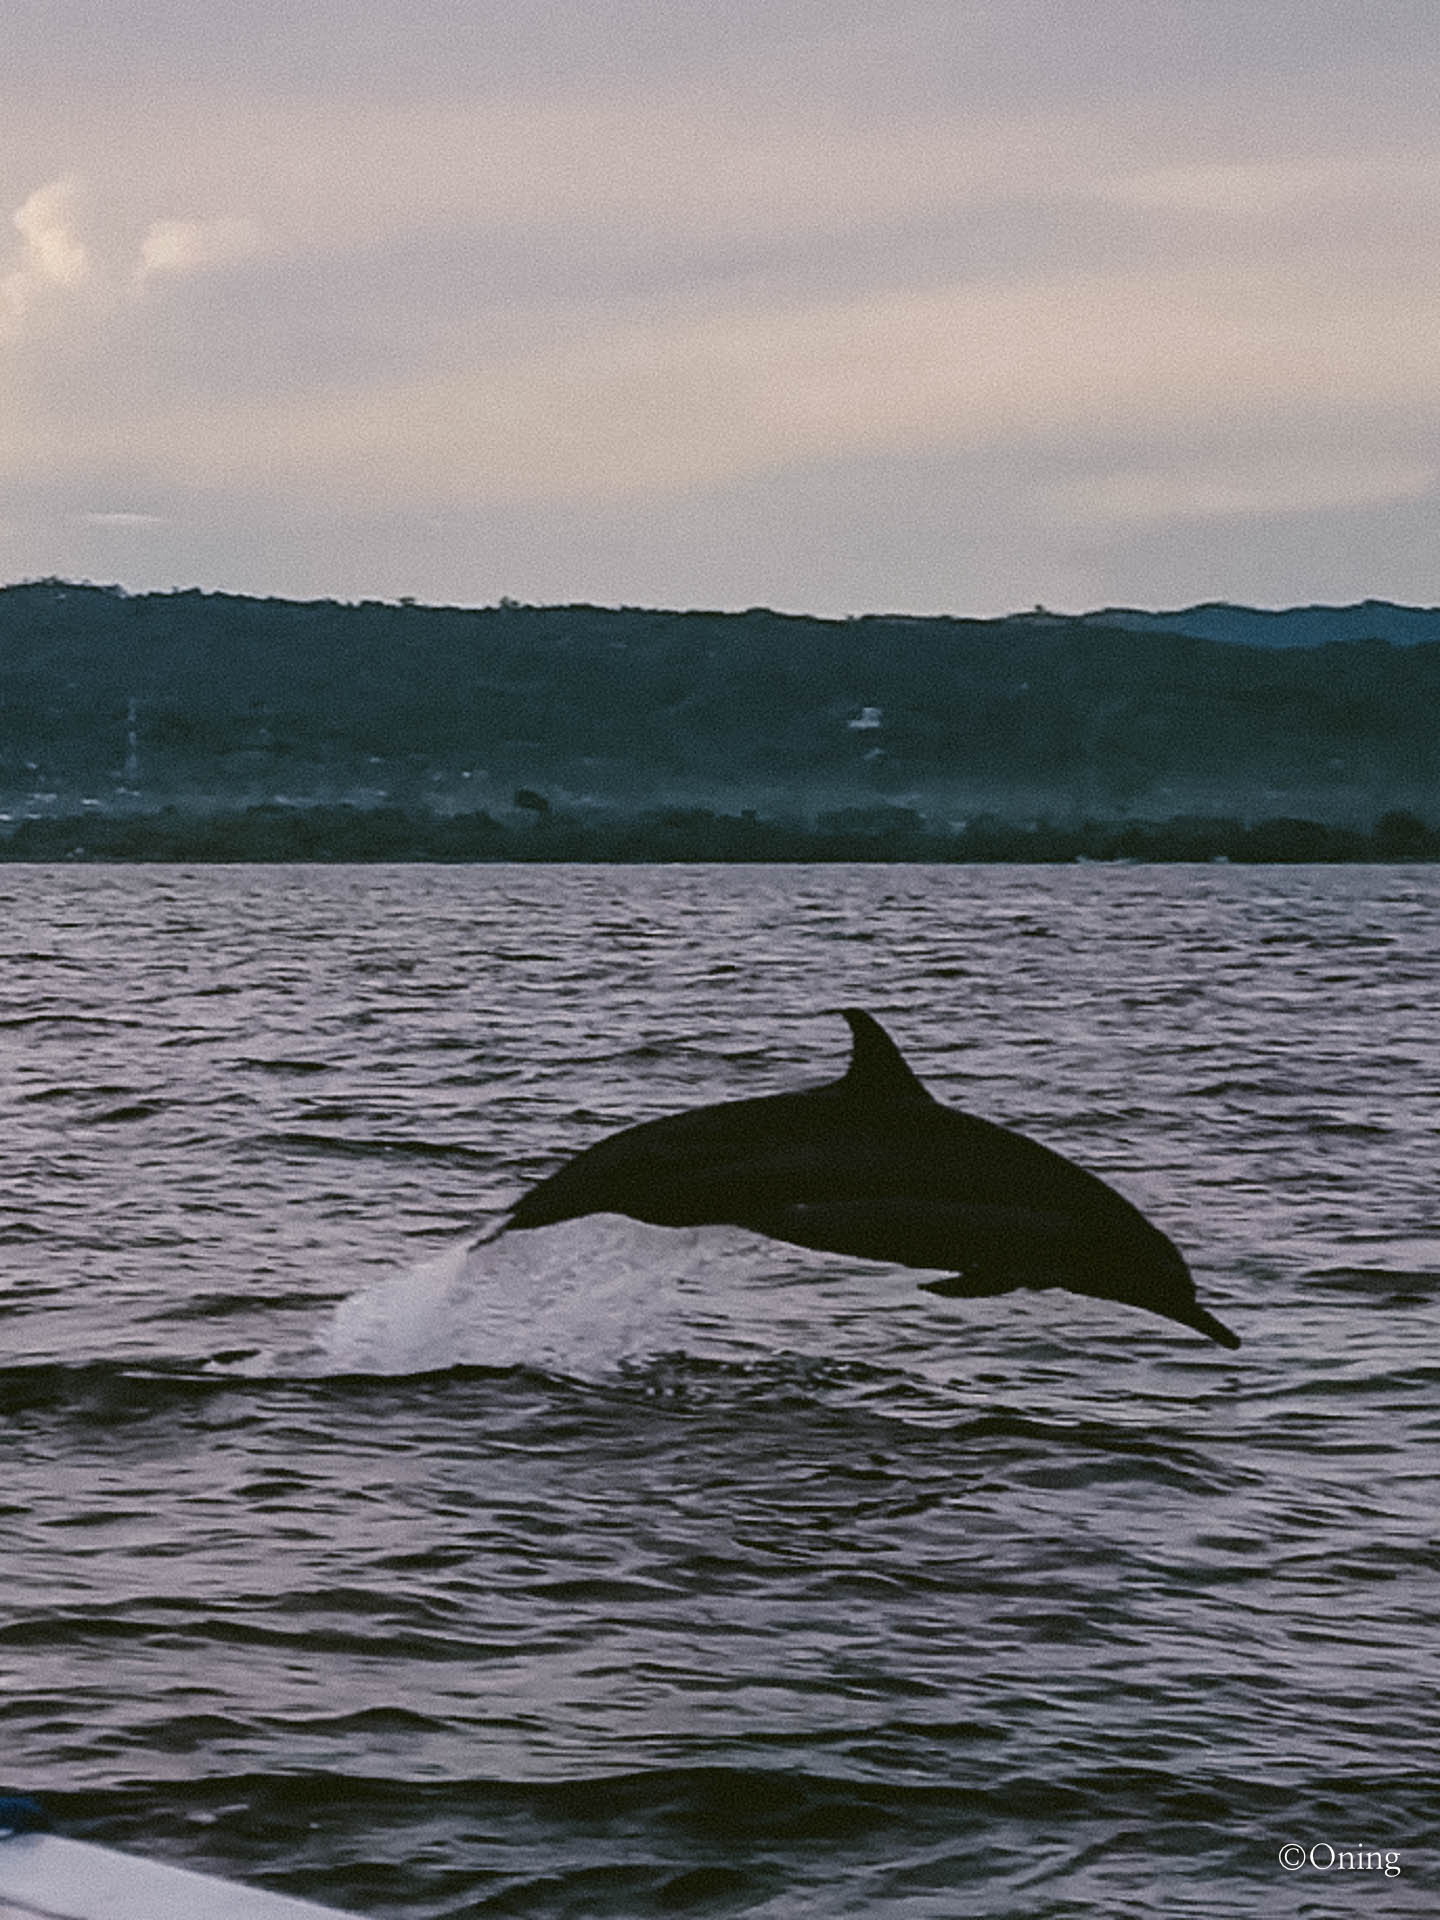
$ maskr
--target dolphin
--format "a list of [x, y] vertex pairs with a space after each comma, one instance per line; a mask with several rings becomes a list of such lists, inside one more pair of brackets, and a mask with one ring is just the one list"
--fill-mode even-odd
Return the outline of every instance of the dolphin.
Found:
[[1197, 1302], [1193, 1278], [1179, 1250], [1137, 1208], [1095, 1175], [1020, 1133], [944, 1106], [925, 1089], [880, 1023], [861, 1009], [846, 1008], [854, 1043], [848, 1068], [838, 1080], [803, 1090], [707, 1105], [631, 1126], [580, 1152], [521, 1196], [498, 1231], [526, 1230], [604, 1211], [663, 1226], [733, 1225], [797, 1246], [930, 1270], [954, 1268], [953, 1276], [921, 1284], [938, 1296], [974, 1298], [1025, 1288], [1059, 1288], [1159, 1313], [1233, 1350], [1240, 1339]]

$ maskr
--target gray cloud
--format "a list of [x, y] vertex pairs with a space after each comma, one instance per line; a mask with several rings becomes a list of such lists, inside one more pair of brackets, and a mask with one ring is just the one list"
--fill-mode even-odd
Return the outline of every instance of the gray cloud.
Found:
[[997, 610], [1016, 604], [1223, 594], [1424, 593], [1423, 547], [1405, 544], [1434, 502], [1440, 352], [1431, 318], [1440, 245], [1433, 8], [1401, 1], [1367, 13], [1327, 0], [940, 4], [538, 5], [356, 4], [341, 22], [260, 0], [213, 19], [161, 3], [123, 9], [23, 0], [4, 28], [24, 83], [0, 119], [0, 372], [8, 396], [0, 459], [0, 573], [78, 572], [145, 585], [197, 580], [270, 591], [544, 597]]
[[664, 0], [355, 0], [341, 13], [274, 0], [200, 9], [184, 0], [135, 0], [120, 9], [99, 0], [9, 0], [4, 26], [7, 67], [26, 91], [50, 74], [72, 86], [219, 88], [298, 97], [431, 98], [650, 84], [682, 76], [703, 94], [802, 80], [812, 95], [883, 107], [888, 116], [906, 105], [1012, 109], [1038, 100], [1125, 99], [1256, 80], [1271, 87], [1308, 75], [1416, 74], [1436, 55], [1437, 24], [1431, 0], [1380, 0], [1362, 12], [1349, 0], [991, 0], [894, 0], [882, 10], [867, 0], [688, 0], [682, 9]]

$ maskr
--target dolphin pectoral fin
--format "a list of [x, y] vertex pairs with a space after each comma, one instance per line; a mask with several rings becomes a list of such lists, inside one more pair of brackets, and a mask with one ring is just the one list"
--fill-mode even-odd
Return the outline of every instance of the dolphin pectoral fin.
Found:
[[1063, 1214], [1034, 1209], [959, 1205], [902, 1196], [887, 1198], [792, 1202], [754, 1210], [736, 1222], [792, 1244], [924, 1269], [957, 1269], [955, 1288], [974, 1288], [978, 1292], [1003, 1292], [1038, 1278], [1041, 1285], [1063, 1284], [1073, 1261], [1074, 1222]]

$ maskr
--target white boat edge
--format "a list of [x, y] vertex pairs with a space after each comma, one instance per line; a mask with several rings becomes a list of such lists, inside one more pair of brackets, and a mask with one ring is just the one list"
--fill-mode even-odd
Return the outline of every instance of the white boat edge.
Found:
[[92, 1844], [42, 1832], [26, 1832], [0, 1837], [0, 1920], [185, 1920], [358, 1920], [338, 1910]]

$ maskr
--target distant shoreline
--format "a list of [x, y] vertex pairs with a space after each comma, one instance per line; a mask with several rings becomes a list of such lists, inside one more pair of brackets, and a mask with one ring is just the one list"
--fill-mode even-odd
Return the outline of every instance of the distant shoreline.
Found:
[[0, 862], [15, 864], [348, 864], [352, 863], [533, 864], [1058, 864], [1129, 862], [1143, 864], [1393, 864], [1440, 860], [1440, 832], [1409, 811], [1387, 811], [1367, 830], [1295, 818], [1084, 822], [1078, 825], [981, 819], [952, 827], [930, 824], [904, 808], [879, 809], [849, 824], [821, 826], [696, 809], [655, 810], [632, 818], [582, 820], [554, 814], [517, 824], [482, 813], [442, 816], [399, 809], [261, 806], [209, 815], [168, 810], [147, 815], [87, 815], [23, 820], [0, 840]]
[[[739, 614], [503, 605], [476, 610], [275, 601], [188, 592], [134, 595], [58, 580], [0, 589], [0, 816], [0, 831], [41, 822], [44, 854], [160, 858], [177, 834], [157, 825], [137, 844], [128, 826], [163, 809], [207, 823], [262, 804], [308, 817], [311, 829], [190, 825], [176, 857], [257, 858], [506, 857], [504, 834], [564, 836], [563, 855], [534, 842], [535, 858], [895, 859], [1110, 858], [1119, 834], [1141, 833], [1118, 857], [1362, 859], [1377, 815], [1408, 808], [1440, 826], [1440, 610], [1393, 609], [1395, 643], [1378, 604], [1331, 612], [1344, 621], [1211, 608], [1230, 640], [1131, 624], [1151, 617], [1117, 610], [1110, 625], [1040, 613], [987, 622], [952, 618], [820, 620], [754, 609]], [[1249, 644], [1279, 623], [1318, 644]], [[1314, 823], [1344, 823], [1360, 840], [1324, 836]], [[1052, 844], [1042, 850], [1014, 837], [1037, 826]], [[67, 846], [46, 837], [85, 813]], [[1304, 824], [1276, 834], [1274, 816]]]

